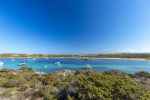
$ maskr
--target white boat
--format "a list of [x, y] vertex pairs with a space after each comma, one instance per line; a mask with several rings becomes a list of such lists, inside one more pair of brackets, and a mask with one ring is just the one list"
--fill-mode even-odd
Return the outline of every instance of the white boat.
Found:
[[57, 66], [62, 67], [61, 61], [60, 63], [59, 61], [55, 63]]
[[87, 63], [86, 68], [91, 69], [92, 69], [92, 67], [89, 63], [88, 65]]
[[27, 64], [26, 63], [19, 63], [18, 66], [22, 66]]

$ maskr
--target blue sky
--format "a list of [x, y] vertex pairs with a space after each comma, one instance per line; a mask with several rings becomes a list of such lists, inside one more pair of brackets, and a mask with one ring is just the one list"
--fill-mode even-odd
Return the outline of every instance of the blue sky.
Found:
[[64, 53], [90, 53], [113, 52], [150, 52], [150, 5], [150, 0], [0, 0], [0, 53], [49, 53], [53, 54]]

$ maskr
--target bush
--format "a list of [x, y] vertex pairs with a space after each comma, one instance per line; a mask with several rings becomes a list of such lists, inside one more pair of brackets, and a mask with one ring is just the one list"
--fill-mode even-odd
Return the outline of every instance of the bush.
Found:
[[145, 92], [143, 96], [141, 96], [140, 100], [150, 100], [150, 91], [146, 91], [148, 92]]
[[[13, 75], [12, 72], [6, 71], [8, 72], [0, 72], [0, 86], [4, 88], [16, 88], [17, 91], [23, 93], [21, 92], [25, 92], [25, 94], [28, 94], [28, 87], [30, 90], [30, 96], [35, 97], [41, 97], [45, 100], [149, 100], [150, 98], [150, 92], [146, 89], [139, 83], [138, 83], [131, 77], [128, 74], [115, 71], [111, 72], [104, 72], [99, 73], [94, 71], [88, 70], [77, 71], [77, 72], [64, 75], [63, 76], [64, 72], [58, 72], [50, 74], [44, 75], [40, 75], [36, 74], [32, 71], [29, 70], [25, 68], [24, 67], [20, 73], [20, 71], [16, 72], [15, 71], [16, 75]], [[141, 73], [143, 74], [137, 74], [140, 75], [145, 76], [145, 74]], [[147, 73], [146, 76], [147, 78]]]
[[81, 73], [73, 77], [72, 82], [67, 86], [61, 91], [59, 96], [58, 96], [60, 100], [66, 100], [68, 96], [68, 95], [76, 100], [135, 100], [139, 99], [140, 96], [144, 94], [144, 89], [132, 79], [129, 77], [125, 75], [114, 75], [110, 73], [92, 73], [84, 74], [86, 73]]

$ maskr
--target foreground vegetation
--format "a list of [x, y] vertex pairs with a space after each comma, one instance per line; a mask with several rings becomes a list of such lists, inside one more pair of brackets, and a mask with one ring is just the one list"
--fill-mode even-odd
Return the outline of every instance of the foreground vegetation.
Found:
[[0, 71], [0, 100], [27, 100], [25, 99], [32, 100], [150, 100], [150, 74], [148, 73], [143, 72], [137, 73], [133, 75], [130, 75], [116, 71], [106, 72], [96, 72], [91, 70], [71, 71], [61, 71], [53, 73], [47, 74], [40, 74], [36, 73], [31, 69], [26, 67], [22, 67], [21, 69], [17, 71], [13, 70], [8, 70], [4, 69]]
[[78, 58], [82, 59], [83, 57], [83, 59], [96, 58], [133, 58], [146, 59], [150, 59], [150, 54], [148, 53], [116, 53], [100, 54], [91, 54], [79, 55], [63, 54], [14, 54], [9, 53], [5, 54], [0, 54], [0, 58], [56, 58], [54, 57], [59, 58], [59, 57], [70, 58]]

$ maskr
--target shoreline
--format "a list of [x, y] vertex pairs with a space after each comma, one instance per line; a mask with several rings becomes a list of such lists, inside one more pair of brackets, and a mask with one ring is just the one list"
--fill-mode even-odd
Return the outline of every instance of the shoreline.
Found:
[[119, 60], [131, 60], [144, 61], [150, 61], [150, 59], [138, 58], [95, 58], [98, 59], [107, 59], [105, 60], [109, 59], [107, 60], [111, 59], [116, 60], [114, 59]]
[[115, 57], [117, 58], [113, 57], [0, 57], [0, 59], [54, 59], [58, 58], [63, 59], [74, 59], [87, 60], [101, 59], [103, 59], [110, 60], [108, 59], [112, 60], [110, 59], [115, 60], [131, 60], [144, 61], [150, 61], [150, 59], [142, 58], [119, 58]]

